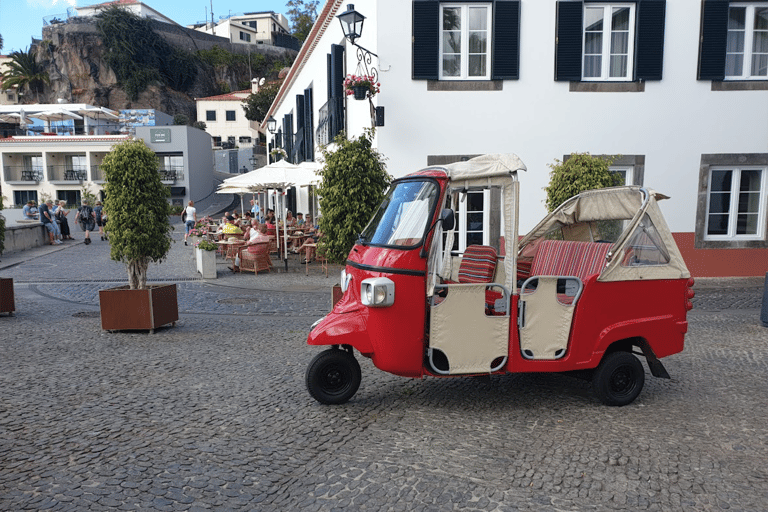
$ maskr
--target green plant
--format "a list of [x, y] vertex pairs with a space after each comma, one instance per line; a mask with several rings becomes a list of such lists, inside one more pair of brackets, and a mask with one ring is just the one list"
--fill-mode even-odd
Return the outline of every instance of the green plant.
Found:
[[205, 131], [207, 127], [206, 123], [202, 121], [196, 121], [191, 125], [195, 128]]
[[352, 95], [354, 92], [354, 88], [359, 87], [365, 88], [368, 97], [372, 97], [380, 92], [380, 83], [374, 81], [376, 77], [369, 75], [356, 75], [348, 74], [344, 81], [344, 86], [347, 95]]
[[27, 88], [38, 97], [44, 86], [50, 83], [49, 76], [42, 64], [37, 61], [36, 56], [36, 52], [32, 46], [26, 52], [20, 51], [14, 51], [10, 53], [11, 60], [6, 65], [6, 71], [0, 74], [0, 87], [3, 89], [10, 89], [17, 86], [19, 91]]
[[551, 212], [566, 200], [586, 190], [605, 188], [621, 184], [621, 177], [611, 172], [609, 167], [616, 157], [607, 157], [593, 156], [588, 153], [573, 153], [563, 161], [556, 160], [554, 164], [548, 165], [551, 169], [549, 185], [544, 189], [547, 195], [546, 204], [547, 209]]
[[81, 190], [81, 202], [86, 199], [90, 205], [94, 205], [97, 199], [95, 193], [91, 192], [89, 184], [84, 184]]
[[180, 215], [184, 209], [184, 207], [180, 205], [174, 205], [170, 206], [169, 214], [172, 215]]
[[292, 35], [301, 41], [304, 41], [311, 30], [313, 25], [317, 18], [317, 8], [319, 4], [319, 0], [289, 0], [285, 6], [289, 8], [286, 13], [292, 24]]
[[214, 251], [218, 249], [218, 246], [214, 243], [210, 241], [206, 240], [202, 240], [197, 244], [197, 248], [207, 251]]
[[258, 92], [250, 94], [243, 102], [243, 106], [246, 119], [259, 122], [263, 121], [280, 88], [280, 84], [268, 84], [260, 88]]
[[126, 263], [130, 289], [146, 289], [147, 270], [150, 262], [163, 262], [169, 250], [171, 242], [169, 215], [171, 209], [167, 199], [170, 195], [169, 188], [162, 184], [158, 171], [159, 163], [156, 155], [139, 139], [131, 139], [116, 145], [104, 158], [102, 165], [107, 183], [105, 187], [106, 198], [104, 208], [109, 217], [111, 259]]
[[189, 118], [187, 115], [183, 114], [176, 114], [173, 119], [173, 124], [176, 125], [188, 125], [189, 123]]
[[347, 140], [344, 133], [339, 134], [334, 140], [336, 147], [333, 151], [326, 147], [321, 148], [325, 164], [320, 173], [322, 180], [318, 193], [321, 197], [320, 204], [323, 214], [320, 220], [320, 228], [324, 235], [324, 254], [330, 261], [341, 262], [345, 260], [357, 237], [383, 199], [385, 192], [392, 178], [386, 173], [384, 158], [373, 146], [374, 129], [366, 129], [360, 137]]

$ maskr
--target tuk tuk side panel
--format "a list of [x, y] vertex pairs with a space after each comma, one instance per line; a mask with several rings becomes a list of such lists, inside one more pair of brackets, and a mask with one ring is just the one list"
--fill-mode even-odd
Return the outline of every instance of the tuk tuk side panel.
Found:
[[603, 355], [612, 343], [624, 339], [638, 337], [646, 340], [658, 359], [683, 351], [684, 335], [687, 329], [685, 301], [686, 302], [687, 279], [650, 281], [599, 282], [595, 275], [584, 281], [584, 289], [575, 310], [566, 356], [558, 360], [529, 360], [522, 357], [518, 336], [511, 336], [508, 372], [558, 372], [593, 368], [598, 365]]

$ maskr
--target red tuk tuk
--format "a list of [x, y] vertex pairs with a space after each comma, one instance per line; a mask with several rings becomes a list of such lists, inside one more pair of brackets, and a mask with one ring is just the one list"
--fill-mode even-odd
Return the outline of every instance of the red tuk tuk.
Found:
[[[353, 247], [341, 275], [342, 296], [331, 312], [312, 326], [307, 344], [331, 346], [313, 358], [305, 373], [309, 394], [323, 404], [343, 404], [355, 394], [361, 381], [361, 369], [353, 354], [355, 350], [382, 370], [405, 377], [447, 377], [529, 372], [566, 372], [590, 378], [597, 397], [606, 405], [621, 406], [631, 403], [644, 388], [644, 367], [634, 354], [644, 356], [653, 377], [670, 378], [659, 359], [682, 351], [693, 291], [693, 282], [656, 201], [667, 198], [653, 190], [632, 186], [589, 191], [567, 200], [520, 240], [517, 233], [519, 186], [517, 172], [526, 168], [516, 155], [484, 155], [465, 162], [428, 168], [394, 181], [382, 204]], [[472, 192], [488, 190], [486, 218], [497, 231], [486, 236], [487, 245], [471, 245], [457, 252], [454, 227], [457, 208]]]

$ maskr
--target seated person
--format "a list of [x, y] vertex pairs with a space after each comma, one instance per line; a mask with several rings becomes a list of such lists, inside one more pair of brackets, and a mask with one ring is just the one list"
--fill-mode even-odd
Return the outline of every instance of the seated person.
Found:
[[313, 224], [311, 215], [308, 214], [304, 222], [303, 228], [305, 233], [311, 233], [315, 231], [316, 231], [316, 226]]
[[305, 221], [302, 213], [300, 212], [299, 211], [296, 215], [296, 226], [299, 227], [304, 227]]
[[292, 212], [288, 209], [285, 221], [285, 225], [288, 227], [295, 227], [296, 223], [296, 219], [293, 217]]
[[23, 208], [23, 218], [26, 220], [38, 220], [38, 211], [35, 205], [35, 201], [31, 200], [26, 203], [26, 204]]
[[254, 223], [250, 231], [250, 235], [246, 245], [252, 245], [258, 243], [265, 242], [269, 242], [269, 237], [267, 234], [267, 228], [266, 224], [258, 225], [254, 219]]
[[306, 251], [306, 255], [305, 259], [300, 262], [303, 264], [310, 262], [315, 256], [316, 246], [319, 240], [322, 236], [322, 232], [318, 231], [307, 239], [302, 246], [298, 248], [297, 252]]

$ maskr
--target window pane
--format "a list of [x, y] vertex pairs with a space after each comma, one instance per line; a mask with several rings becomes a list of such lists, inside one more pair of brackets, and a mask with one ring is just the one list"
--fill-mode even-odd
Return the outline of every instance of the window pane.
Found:
[[710, 189], [713, 192], [719, 192], [721, 191], [730, 192], [731, 188], [732, 171], [728, 170], [715, 170], [711, 172]]
[[768, 54], [766, 55], [754, 55], [752, 61], [752, 76], [768, 76]]
[[469, 52], [477, 54], [487, 52], [487, 32], [470, 32], [469, 37]]
[[467, 246], [474, 245], [483, 245], [483, 236], [482, 232], [478, 233], [467, 233]]
[[610, 56], [610, 77], [625, 77], [627, 68], [627, 56]]
[[487, 19], [488, 19], [486, 7], [469, 7], [469, 30], [487, 30]]
[[481, 231], [483, 228], [483, 213], [467, 213], [467, 229], [473, 231]]
[[727, 214], [730, 209], [730, 193], [711, 193], [710, 196], [710, 202], [709, 213], [714, 214]]
[[457, 7], [455, 8], [443, 8], [443, 30], [461, 30], [461, 8]]
[[613, 8], [612, 30], [629, 30], [629, 26], [630, 10], [627, 6], [622, 8]]
[[742, 53], [744, 50], [744, 41], [745, 35], [744, 31], [729, 31], [727, 37], [726, 53]]
[[461, 32], [443, 32], [443, 54], [459, 54], [461, 51]]
[[461, 61], [461, 57], [458, 55], [452, 55], [448, 56], [443, 56], [443, 76], [460, 76]]
[[730, 30], [745, 30], [746, 7], [729, 7], [728, 28]]
[[584, 27], [585, 31], [603, 31], [603, 15], [604, 11], [602, 7], [586, 7], [584, 15]]
[[755, 11], [754, 30], [768, 30], [768, 7], [755, 7]]
[[614, 32], [611, 36], [611, 54], [628, 54], [628, 40], [629, 36], [628, 32]]
[[737, 216], [737, 220], [736, 235], [753, 235], [757, 234], [758, 220], [758, 214], [740, 214]]
[[601, 73], [602, 60], [600, 55], [595, 56], [585, 56], [584, 65], [584, 76], [587, 78], [599, 77]]
[[483, 55], [470, 55], [468, 60], [469, 66], [468, 75], [472, 77], [481, 77], [486, 75], [486, 57]]
[[585, 33], [585, 54], [587, 55], [602, 54], [602, 32], [595, 32], [593, 33]]
[[466, 197], [467, 205], [467, 212], [483, 212], [484, 196], [483, 192], [469, 192]]
[[726, 57], [726, 63], [725, 76], [741, 76], [743, 67], [743, 55], [739, 54], [728, 54]]
[[710, 214], [708, 217], [708, 227], [707, 234], [712, 235], [727, 235], [728, 231], [728, 214]]

